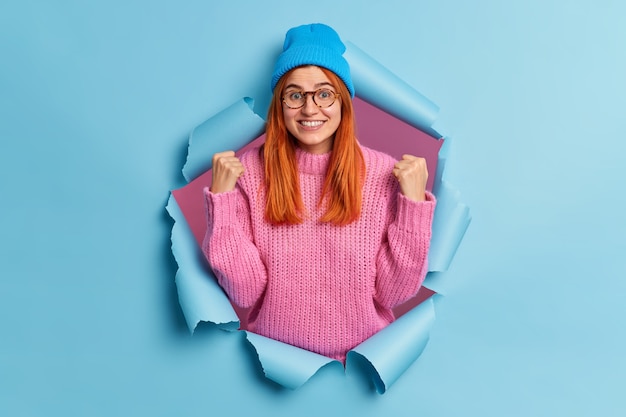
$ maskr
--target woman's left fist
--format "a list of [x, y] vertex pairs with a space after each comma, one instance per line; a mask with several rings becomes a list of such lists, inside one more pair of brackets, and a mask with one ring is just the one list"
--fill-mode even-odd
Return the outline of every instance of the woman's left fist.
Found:
[[401, 160], [397, 162], [394, 167], [393, 172], [399, 183], [401, 193], [408, 198], [415, 201], [425, 201], [426, 184], [428, 177], [428, 172], [425, 158], [418, 157], [411, 155], [403, 155]]

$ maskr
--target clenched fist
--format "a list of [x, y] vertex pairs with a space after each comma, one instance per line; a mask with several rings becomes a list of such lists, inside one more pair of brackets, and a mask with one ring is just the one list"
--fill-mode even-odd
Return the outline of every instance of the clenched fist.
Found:
[[221, 193], [231, 191], [234, 189], [238, 178], [244, 171], [244, 167], [240, 160], [235, 156], [235, 152], [231, 151], [226, 151], [214, 154], [212, 161], [212, 179], [211, 192], [216, 193]]
[[397, 162], [394, 167], [393, 172], [399, 183], [401, 193], [408, 198], [415, 201], [424, 201], [428, 176], [426, 161], [424, 158], [418, 157], [411, 155], [403, 155], [401, 160]]

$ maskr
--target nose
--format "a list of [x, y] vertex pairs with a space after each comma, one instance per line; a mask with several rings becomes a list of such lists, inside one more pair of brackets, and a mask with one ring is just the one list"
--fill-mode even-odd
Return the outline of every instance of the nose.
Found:
[[314, 114], [318, 112], [319, 108], [315, 103], [313, 99], [313, 94], [309, 93], [308, 92], [305, 96], [305, 101], [304, 105], [301, 109], [302, 113], [307, 115]]

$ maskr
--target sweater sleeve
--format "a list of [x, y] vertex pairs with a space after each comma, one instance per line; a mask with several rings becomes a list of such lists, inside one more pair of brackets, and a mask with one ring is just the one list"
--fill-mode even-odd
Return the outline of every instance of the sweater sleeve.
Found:
[[380, 249], [377, 256], [377, 277], [375, 298], [381, 306], [390, 309], [409, 299], [417, 293], [427, 273], [427, 265], [431, 236], [433, 215], [436, 202], [434, 195], [427, 191], [425, 202], [414, 202], [398, 192], [395, 219], [390, 225], [387, 232], [387, 237]]
[[251, 307], [263, 294], [267, 280], [267, 271], [253, 240], [251, 225], [249, 203], [238, 186], [235, 190], [229, 192], [214, 194], [207, 188], [204, 189], [207, 215], [207, 232], [203, 242], [202, 249], [219, 283], [233, 302], [243, 308]]

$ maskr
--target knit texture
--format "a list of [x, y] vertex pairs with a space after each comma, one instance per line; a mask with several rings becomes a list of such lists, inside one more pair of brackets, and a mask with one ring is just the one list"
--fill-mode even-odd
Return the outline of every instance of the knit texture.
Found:
[[342, 361], [348, 351], [395, 320], [390, 309], [416, 295], [427, 271], [427, 260], [435, 202], [434, 196], [427, 192], [427, 201], [415, 202], [403, 196], [392, 173], [395, 161], [388, 155], [362, 147], [366, 166], [366, 177], [363, 187], [362, 213], [357, 221], [345, 226], [337, 226], [319, 221], [324, 209], [318, 206], [331, 154], [316, 155], [296, 149], [303, 201], [308, 211], [305, 221], [297, 225], [271, 225], [264, 220], [264, 204], [265, 198], [262, 161], [258, 149], [247, 152], [241, 159], [246, 171], [240, 178], [236, 190], [215, 195], [205, 188], [208, 228], [203, 244], [203, 250], [220, 284], [234, 303], [242, 307], [253, 307], [250, 319], [250, 331]]
[[292, 69], [306, 65], [314, 65], [329, 69], [342, 79], [353, 98], [355, 93], [351, 77], [349, 64], [343, 56], [346, 49], [339, 36], [330, 26], [317, 23], [291, 28], [286, 34], [282, 52], [277, 59], [271, 79], [271, 90], [274, 91], [276, 85], [282, 76]]

